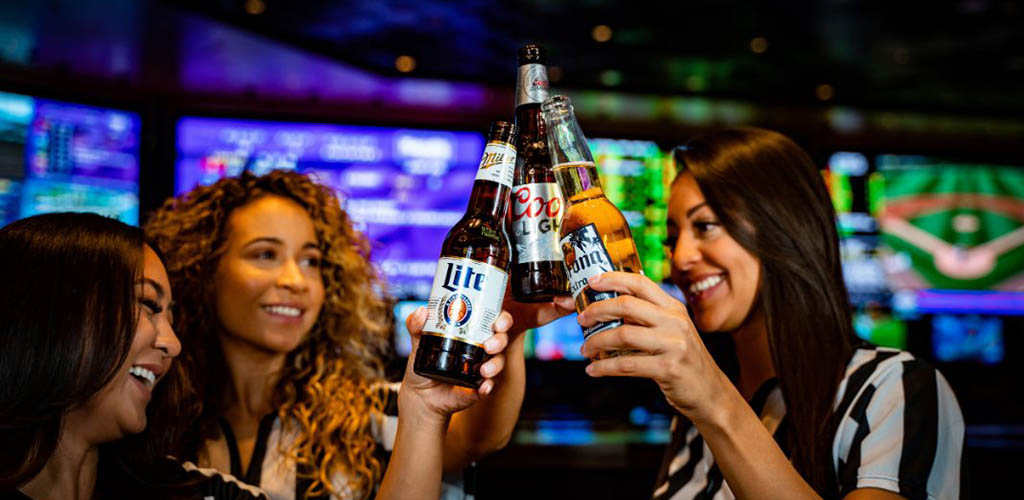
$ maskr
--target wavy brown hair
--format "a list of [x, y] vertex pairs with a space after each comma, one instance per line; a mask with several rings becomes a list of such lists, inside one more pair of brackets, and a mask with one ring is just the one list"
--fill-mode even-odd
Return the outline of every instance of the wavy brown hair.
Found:
[[789, 429], [787, 446], [794, 466], [815, 490], [826, 497], [836, 494], [830, 446], [839, 421], [832, 410], [835, 395], [855, 345], [848, 296], [842, 274], [836, 216], [824, 182], [811, 158], [791, 140], [776, 132], [754, 128], [738, 128], [698, 136], [674, 151], [678, 173], [691, 172], [713, 212], [719, 217], [727, 233], [760, 261], [761, 279], [759, 299], [765, 315], [769, 347], [785, 403]]
[[226, 248], [228, 218], [233, 211], [261, 197], [274, 195], [290, 199], [304, 208], [312, 219], [322, 257], [321, 273], [325, 289], [325, 301], [316, 323], [300, 344], [288, 357], [270, 399], [285, 429], [298, 429], [298, 438], [286, 452], [297, 461], [299, 476], [313, 480], [307, 496], [328, 493], [341, 496], [329, 479], [339, 473], [348, 478], [347, 489], [369, 496], [382, 474], [382, 463], [374, 456], [375, 442], [370, 431], [372, 417], [381, 413], [385, 402], [375, 386], [383, 377], [383, 363], [390, 327], [386, 301], [380, 296], [381, 284], [369, 261], [370, 245], [366, 238], [356, 230], [331, 190], [296, 172], [275, 171], [260, 177], [247, 173], [196, 189], [180, 197], [168, 200], [150, 216], [143, 229], [164, 253], [175, 299], [175, 330], [183, 344], [182, 361], [200, 389], [201, 415], [194, 432], [183, 441], [183, 456], [196, 457], [204, 440], [216, 435], [230, 378], [218, 340], [219, 326], [214, 297], [214, 273]]

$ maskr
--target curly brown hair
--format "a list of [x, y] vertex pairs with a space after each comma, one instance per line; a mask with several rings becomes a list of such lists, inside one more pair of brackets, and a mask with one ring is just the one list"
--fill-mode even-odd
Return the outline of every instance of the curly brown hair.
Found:
[[369, 261], [370, 247], [368, 240], [356, 230], [331, 190], [296, 172], [274, 171], [260, 177], [248, 173], [224, 179], [165, 202], [144, 224], [145, 233], [164, 253], [175, 298], [175, 329], [183, 344], [182, 364], [188, 367], [198, 389], [202, 412], [194, 431], [183, 442], [185, 456], [195, 457], [205, 440], [217, 434], [229, 378], [214, 325], [219, 325], [214, 298], [214, 273], [226, 247], [228, 217], [233, 211], [263, 196], [276, 195], [295, 201], [307, 211], [313, 223], [323, 260], [321, 271], [326, 297], [317, 321], [299, 346], [289, 354], [271, 400], [285, 429], [297, 429], [298, 438], [286, 452], [296, 460], [300, 476], [313, 480], [307, 496], [326, 494], [341, 496], [329, 479], [340, 473], [348, 479], [347, 489], [367, 497], [382, 474], [382, 464], [374, 455], [375, 441], [371, 433], [371, 418], [382, 413], [384, 402], [378, 384], [383, 378], [383, 357], [387, 349], [390, 326], [387, 303], [380, 293], [382, 285]]

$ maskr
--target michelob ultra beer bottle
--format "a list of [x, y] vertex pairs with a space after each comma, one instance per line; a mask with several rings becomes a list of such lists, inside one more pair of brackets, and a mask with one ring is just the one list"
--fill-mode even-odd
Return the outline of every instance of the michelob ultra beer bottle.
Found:
[[423, 376], [462, 386], [476, 387], [482, 379], [479, 370], [486, 357], [483, 342], [493, 334], [492, 327], [500, 312], [507, 284], [510, 247], [504, 226], [504, 217], [508, 205], [516, 156], [515, 141], [517, 127], [511, 123], [500, 121], [492, 124], [465, 215], [449, 232], [444, 241], [427, 307], [427, 318], [414, 362], [414, 371]]
[[[624, 216], [604, 195], [592, 155], [573, 112], [569, 97], [555, 96], [543, 102], [542, 111], [547, 126], [548, 140], [555, 176], [567, 204], [560, 231], [560, 244], [569, 281], [569, 290], [574, 298], [577, 312], [582, 312], [590, 303], [619, 296], [616, 292], [594, 292], [588, 285], [588, 278], [613, 270], [643, 274], [636, 247]], [[585, 337], [622, 325], [622, 320], [613, 320], [582, 329]]]
[[568, 291], [559, 242], [559, 227], [564, 206], [560, 191], [554, 177], [544, 124], [540, 109], [541, 103], [548, 98], [548, 82], [545, 52], [541, 46], [530, 44], [519, 49], [515, 120], [519, 130], [516, 164], [509, 215], [512, 242], [511, 289], [516, 300], [523, 302], [547, 302], [557, 295], [566, 295]]

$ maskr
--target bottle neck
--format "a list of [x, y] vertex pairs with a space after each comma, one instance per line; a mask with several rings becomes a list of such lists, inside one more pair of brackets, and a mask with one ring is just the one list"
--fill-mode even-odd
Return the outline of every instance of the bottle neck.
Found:
[[521, 144], [527, 140], [546, 140], [545, 133], [545, 127], [543, 119], [541, 118], [540, 103], [528, 103], [517, 106], [515, 112], [515, 123], [519, 129], [519, 138]]
[[472, 214], [477, 217], [491, 218], [497, 220], [504, 217], [509, 201], [510, 188], [497, 182], [481, 180], [475, 180], [473, 187], [472, 192], [467, 210], [467, 214]]
[[533, 63], [529, 63], [518, 66], [516, 100], [515, 100], [517, 111], [520, 106], [531, 104], [537, 104], [538, 106], [549, 97], [549, 84], [547, 72], [547, 67], [543, 64]]
[[558, 165], [554, 169], [555, 177], [566, 203], [571, 204], [595, 198], [604, 196], [596, 166], [591, 160], [581, 162], [574, 162]]

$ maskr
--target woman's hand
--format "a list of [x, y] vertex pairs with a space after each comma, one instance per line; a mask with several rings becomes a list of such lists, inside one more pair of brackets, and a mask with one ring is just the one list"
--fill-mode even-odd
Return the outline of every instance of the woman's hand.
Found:
[[409, 357], [399, 396], [400, 414], [412, 413], [402, 409], [403, 404], [417, 405], [417, 413], [447, 419], [453, 414], [469, 407], [492, 392], [495, 384], [494, 378], [505, 368], [505, 358], [503, 352], [508, 343], [508, 330], [512, 325], [512, 318], [508, 311], [502, 311], [493, 327], [495, 334], [484, 342], [485, 351], [492, 356], [481, 367], [481, 374], [485, 379], [475, 390], [438, 381], [421, 376], [415, 373], [413, 365], [427, 315], [426, 308], [421, 306], [406, 318], [406, 326], [412, 338], [412, 351]]
[[516, 301], [509, 285], [506, 291], [502, 309], [509, 312], [515, 321], [515, 328], [509, 333], [514, 337], [524, 332], [528, 329], [545, 325], [571, 313], [576, 312], [574, 301], [570, 295], [556, 296], [552, 302], [528, 303]]
[[718, 367], [704, 346], [683, 304], [669, 295], [647, 277], [638, 274], [619, 272], [609, 272], [590, 280], [589, 285], [596, 291], [618, 291], [621, 296], [591, 304], [579, 317], [579, 323], [585, 327], [609, 320], [624, 319], [624, 325], [593, 335], [583, 345], [582, 354], [592, 360], [602, 353], [625, 350], [638, 351], [634, 354], [593, 361], [587, 368], [587, 373], [594, 377], [609, 376], [627, 376], [648, 378], [657, 382], [669, 403], [684, 415], [693, 420], [712, 417], [712, 412], [719, 408], [717, 397], [732, 387], [727, 377]]

